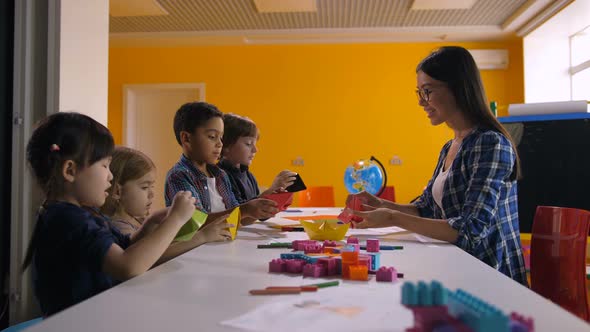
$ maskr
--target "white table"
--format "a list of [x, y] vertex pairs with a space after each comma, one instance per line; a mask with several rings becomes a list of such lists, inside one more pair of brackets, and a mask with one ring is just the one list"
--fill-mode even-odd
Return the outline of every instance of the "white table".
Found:
[[[269, 243], [269, 238], [263, 235], [273, 232], [260, 225], [243, 227], [239, 232], [237, 240], [231, 243], [209, 244], [200, 247], [152, 270], [139, 277], [132, 279], [48, 319], [26, 331], [97, 331], [153, 331], [157, 332], [180, 331], [238, 331], [234, 328], [221, 326], [219, 322], [242, 315], [274, 297], [248, 296], [248, 290], [263, 288], [269, 285], [294, 285], [306, 283], [295, 277], [267, 273], [268, 262], [286, 249], [256, 249], [256, 244]], [[414, 281], [435, 279], [451, 290], [462, 288], [498, 307], [506, 313], [513, 311], [534, 317], [536, 331], [585, 331], [590, 329], [588, 324], [526, 288], [518, 284], [452, 245], [444, 244], [429, 244], [414, 240], [412, 234], [400, 235], [395, 242], [404, 246], [404, 250], [384, 253], [382, 257], [382, 265], [394, 266], [406, 275], [404, 280]], [[324, 214], [331, 211], [317, 208], [317, 214]]]

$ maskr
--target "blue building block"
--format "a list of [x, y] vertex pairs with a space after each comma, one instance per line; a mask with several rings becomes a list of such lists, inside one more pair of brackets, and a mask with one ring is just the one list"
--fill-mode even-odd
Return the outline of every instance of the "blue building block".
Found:
[[284, 253], [280, 254], [280, 258], [283, 259], [304, 259], [306, 256], [303, 251], [293, 251], [295, 252]]
[[380, 263], [380, 259], [381, 253], [377, 252], [368, 252], [367, 255], [369, 255], [371, 260], [370, 261], [370, 266], [371, 264], [370, 271], [376, 271], [381, 267]]
[[463, 290], [459, 289], [455, 292], [449, 294], [448, 309], [450, 315], [458, 319], [470, 327], [477, 332], [498, 332], [509, 331], [509, 318], [496, 308], [468, 293]]
[[436, 281], [432, 281], [430, 285], [432, 298], [432, 303], [434, 306], [447, 305], [448, 301], [448, 291], [444, 288], [440, 282]]
[[418, 288], [418, 305], [428, 307], [433, 305], [432, 296], [432, 295], [430, 291], [430, 287], [424, 282], [419, 280], [417, 290]]
[[405, 282], [402, 286], [402, 304], [408, 306], [414, 306], [418, 305], [418, 293], [413, 283], [409, 282]]

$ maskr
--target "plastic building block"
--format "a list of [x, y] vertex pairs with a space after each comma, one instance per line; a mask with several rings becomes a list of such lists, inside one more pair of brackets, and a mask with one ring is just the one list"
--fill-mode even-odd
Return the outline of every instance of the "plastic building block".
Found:
[[324, 248], [329, 247], [334, 247], [338, 246], [338, 243], [336, 241], [332, 241], [326, 240], [323, 242], [323, 246]]
[[311, 244], [307, 244], [303, 245], [303, 249], [305, 254], [314, 253], [322, 253], [322, 245], [318, 244], [319, 243], [315, 243]]
[[319, 255], [315, 255], [309, 254], [311, 255], [303, 255], [298, 259], [301, 259], [305, 261], [306, 263], [311, 264], [317, 263], [317, 262], [320, 258], [324, 258], [328, 256]]
[[363, 254], [359, 255], [358, 262], [359, 265], [366, 265], [368, 270], [372, 269], [371, 268], [371, 258], [367, 255], [361, 255]]
[[286, 261], [282, 259], [274, 259], [269, 262], [269, 272], [274, 273], [282, 273], [286, 271]]
[[493, 306], [460, 289], [455, 292], [451, 292], [444, 288], [440, 282], [434, 281], [429, 284], [420, 281], [417, 285], [407, 282], [402, 287], [402, 304], [406, 305], [414, 313], [414, 327], [407, 330], [412, 332], [433, 331], [465, 331], [486, 332], [490, 331], [505, 332], [534, 332], [534, 324], [532, 318], [526, 318], [516, 313], [512, 313], [509, 317]]
[[294, 273], [298, 274], [302, 273], [303, 269], [303, 267], [306, 263], [305, 261], [297, 259], [294, 259], [290, 260], [286, 260], [286, 272], [290, 273]]
[[350, 279], [350, 266], [355, 266], [358, 264], [356, 263], [351, 263], [343, 261], [341, 263], [341, 274], [343, 279]]
[[306, 245], [313, 244], [317, 244], [317, 242], [313, 240], [294, 240], [296, 241], [292, 241], [292, 247], [294, 251], [303, 251]]
[[379, 252], [379, 240], [377, 239], [367, 239], [366, 242], [366, 251], [369, 252]]
[[305, 255], [304, 253], [299, 251], [294, 251], [296, 252], [284, 253], [280, 254], [280, 258], [283, 259], [302, 259]]
[[341, 258], [343, 263], [349, 263], [355, 265], [358, 263], [359, 252], [353, 251], [346, 251], [341, 253]]
[[397, 271], [392, 267], [381, 267], [376, 273], [376, 280], [379, 282], [395, 282], [397, 279]]
[[526, 318], [523, 316], [515, 312], [512, 312], [510, 316], [510, 331], [513, 332], [530, 332], [534, 331], [534, 322], [532, 318]]
[[358, 238], [350, 236], [350, 237], [347, 238], [347, 244], [359, 244], [359, 242]]
[[365, 265], [350, 265], [349, 267], [349, 271], [350, 279], [353, 280], [359, 280], [364, 281], [368, 280], [368, 267]]
[[496, 308], [466, 292], [463, 290], [459, 289], [455, 292], [449, 294], [448, 310], [450, 315], [456, 318], [460, 318], [462, 322], [476, 331], [480, 332], [495, 331], [508, 331], [509, 325], [509, 318]]
[[453, 317], [448, 315], [447, 306], [434, 306], [428, 307], [412, 306], [414, 307], [409, 307], [414, 316], [414, 327], [407, 329], [406, 332], [443, 332], [447, 331], [458, 332], [474, 332], [472, 329]]
[[314, 277], [316, 278], [321, 277], [326, 275], [326, 267], [322, 265], [318, 264], [306, 264], [303, 268], [303, 277]]
[[448, 294], [447, 290], [443, 287], [441, 283], [437, 281], [432, 281], [430, 285], [430, 289], [432, 298], [432, 304], [436, 306], [439, 305], [447, 305], [448, 301]]
[[338, 272], [338, 260], [335, 258], [329, 257], [325, 257], [327, 258], [319, 258], [317, 262], [320, 265], [322, 265], [326, 267], [326, 275], [329, 276], [336, 275]]
[[380, 265], [380, 259], [381, 253], [377, 252], [366, 253], [371, 259], [370, 263], [371, 263], [369, 270], [375, 272], [373, 271], [377, 271], [381, 266]]
[[416, 288], [414, 284], [410, 282], [405, 282], [402, 286], [402, 304], [406, 306], [414, 306], [418, 305], [418, 296]]

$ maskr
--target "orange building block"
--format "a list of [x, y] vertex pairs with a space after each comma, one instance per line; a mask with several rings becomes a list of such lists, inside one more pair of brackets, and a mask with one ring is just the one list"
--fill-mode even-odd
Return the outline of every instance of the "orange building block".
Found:
[[350, 278], [352, 280], [356, 280], [367, 281], [368, 279], [368, 267], [365, 265], [351, 265], [349, 266], [348, 266]]

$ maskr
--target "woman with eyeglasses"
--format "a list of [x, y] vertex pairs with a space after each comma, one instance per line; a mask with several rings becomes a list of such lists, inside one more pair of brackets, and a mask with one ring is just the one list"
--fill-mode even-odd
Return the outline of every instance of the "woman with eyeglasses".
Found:
[[364, 220], [354, 224], [359, 228], [366, 228], [398, 226], [413, 232], [452, 243], [521, 284], [528, 286], [520, 240], [516, 181], [520, 174], [519, 160], [514, 143], [487, 106], [487, 100], [478, 69], [470, 53], [462, 47], [442, 47], [423, 59], [417, 67], [417, 93], [420, 105], [424, 110], [432, 125], [446, 124], [454, 131], [454, 138], [443, 146], [433, 176], [420, 197], [411, 204], [403, 205], [380, 199], [366, 192], [348, 196], [347, 203], [355, 196], [365, 203], [362, 211], [351, 212]]

